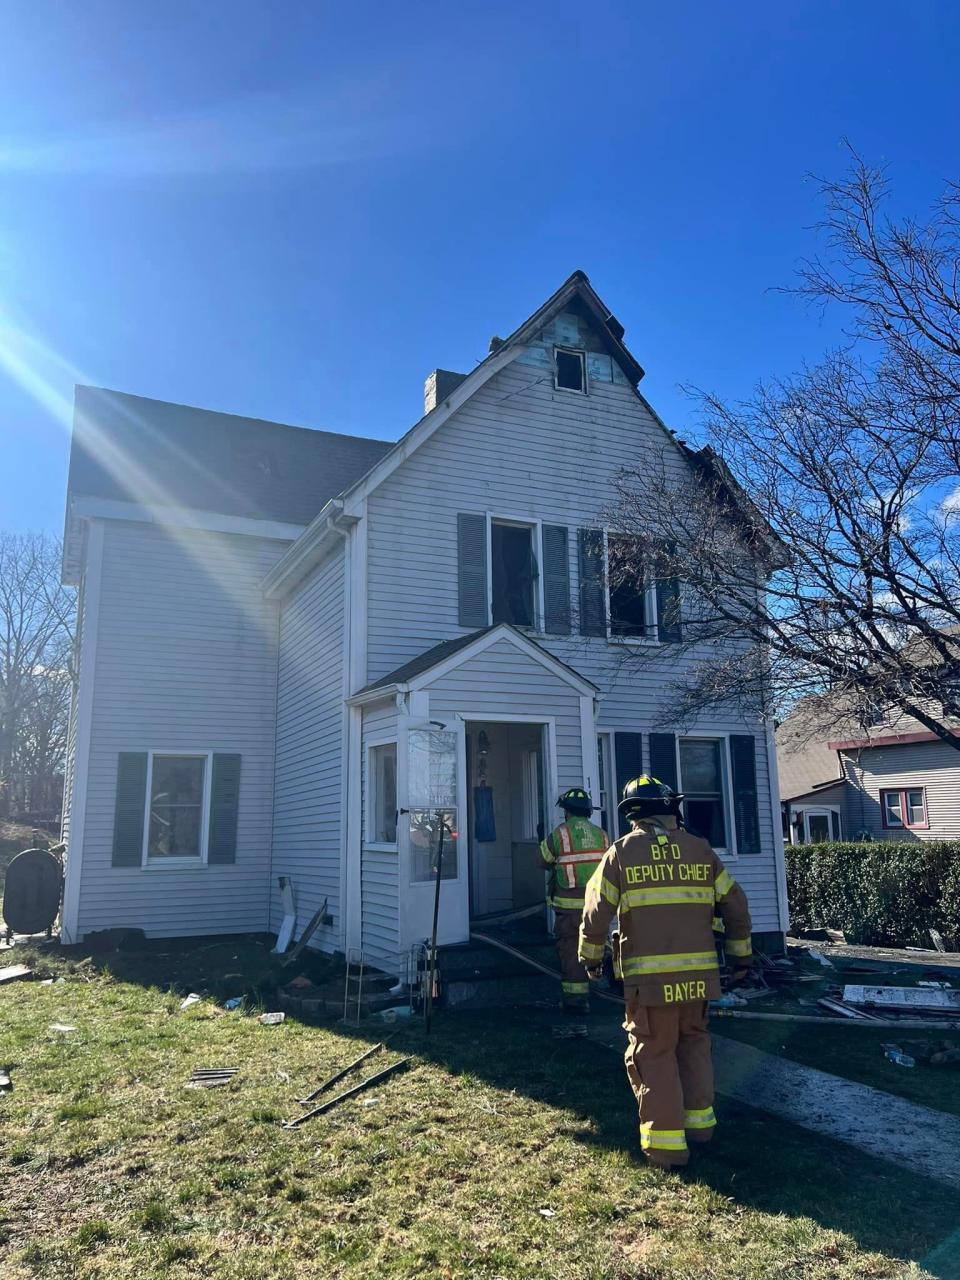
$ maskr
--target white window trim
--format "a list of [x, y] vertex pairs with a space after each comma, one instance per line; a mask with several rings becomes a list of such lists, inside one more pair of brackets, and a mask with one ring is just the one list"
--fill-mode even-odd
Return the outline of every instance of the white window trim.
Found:
[[[615, 730], [598, 726], [595, 731], [598, 745], [604, 754], [604, 767], [607, 772], [606, 782], [608, 826], [606, 832], [608, 839], [614, 841], [618, 838], [619, 816], [618, 811], [619, 797], [617, 789], [617, 781], [615, 753]], [[593, 798], [598, 812], [600, 811], [599, 776], [598, 777], [598, 794]]]
[[[714, 850], [726, 862], [738, 861], [739, 855], [737, 840], [730, 754], [730, 732], [699, 730], [693, 730], [675, 734], [676, 766], [679, 792], [684, 793], [680, 754], [680, 743], [682, 739], [696, 739], [717, 741], [722, 744], [721, 754], [722, 794], [724, 806], [724, 817], [728, 845]], [[759, 778], [757, 782], [759, 794]]]
[[397, 784], [399, 788], [399, 740], [398, 733], [373, 736], [367, 741], [365, 747], [365, 765], [366, 793], [364, 811], [365, 825], [363, 847], [369, 851], [397, 854], [399, 850], [399, 817], [397, 824], [398, 837], [394, 842], [377, 841], [367, 838], [376, 831], [375, 799], [376, 795], [376, 781], [372, 763], [373, 750], [379, 747], [393, 745], [397, 751]]
[[660, 647], [663, 643], [659, 637], [659, 626], [657, 612], [656, 583], [645, 586], [645, 614], [650, 634], [646, 636], [627, 636], [615, 635], [612, 630], [612, 622], [609, 559], [609, 536], [631, 537], [604, 529], [603, 534], [603, 563], [606, 635], [609, 643], [638, 647]]
[[[805, 843], [810, 843], [809, 816], [836, 816], [839, 833], [838, 840], [843, 841], [843, 827], [841, 809], [837, 806], [814, 805], [809, 807], [799, 805], [797, 809], [791, 811], [800, 813], [801, 819], [799, 824], [802, 828]], [[833, 825], [831, 820], [828, 824], [830, 830], [829, 841], [833, 840]]]
[[[208, 865], [208, 851], [213, 755], [213, 750], [164, 748], [147, 750], [146, 791], [144, 809], [144, 825], [141, 868], [145, 870], [178, 869], [204, 867]], [[149, 843], [153, 764], [156, 756], [173, 756], [201, 758], [205, 761], [201, 815], [200, 856], [157, 857], [150, 858], [148, 853]]]
[[492, 551], [492, 527], [494, 523], [526, 528], [531, 530], [533, 535], [532, 541], [538, 569], [534, 605], [535, 615], [533, 627], [517, 627], [522, 631], [533, 631], [539, 634], [543, 634], [545, 617], [542, 529], [542, 520], [533, 518], [487, 511], [486, 516], [487, 603], [487, 626], [493, 626], [493, 574]]
[[[583, 396], [589, 395], [589, 375], [586, 349], [557, 343], [553, 345], [553, 353], [554, 389], [562, 393]], [[583, 372], [583, 386], [581, 390], [573, 388], [559, 386], [557, 356], [559, 352], [578, 356], [581, 360]]]
[[544, 815], [539, 803], [538, 770], [538, 763], [542, 766], [542, 748], [524, 748], [521, 758], [522, 777], [521, 782], [521, 811], [522, 841], [537, 841], [537, 825], [544, 822]]

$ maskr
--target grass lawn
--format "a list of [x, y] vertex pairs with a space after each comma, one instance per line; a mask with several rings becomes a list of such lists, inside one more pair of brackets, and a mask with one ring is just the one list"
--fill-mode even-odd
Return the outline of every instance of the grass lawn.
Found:
[[[224, 1012], [208, 1001], [180, 1012], [179, 997], [149, 985], [163, 966], [187, 990], [216, 968], [223, 987], [256, 989], [256, 969], [270, 970], [263, 950], [230, 944], [191, 952], [115, 953], [100, 960], [37, 959], [38, 966], [63, 984], [17, 983], [0, 988], [0, 1064], [10, 1066], [15, 1092], [0, 1096], [0, 1275], [4, 1280], [210, 1277], [249, 1280], [417, 1276], [455, 1280], [672, 1280], [920, 1276], [913, 1259], [944, 1280], [960, 1278], [960, 1205], [954, 1192], [745, 1108], [720, 1104], [721, 1134], [686, 1180], [643, 1167], [635, 1157], [636, 1117], [618, 1055], [597, 1044], [551, 1038], [552, 1012], [439, 1013], [429, 1040], [418, 1024], [350, 1029], [297, 1023], [262, 1028], [249, 1014]], [[381, 1037], [390, 1037], [383, 1064], [412, 1053], [411, 1069], [372, 1092], [290, 1132], [279, 1123], [299, 1112], [295, 1098]], [[182, 1087], [192, 1069], [220, 1065], [241, 1068], [230, 1086], [206, 1092]], [[55, 1021], [78, 1028], [67, 1036], [48, 1030]]]

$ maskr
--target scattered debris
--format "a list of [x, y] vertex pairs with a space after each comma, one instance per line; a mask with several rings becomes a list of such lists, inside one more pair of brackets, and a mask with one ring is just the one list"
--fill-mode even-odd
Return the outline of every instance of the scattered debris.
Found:
[[0, 969], [0, 984], [24, 979], [28, 977], [32, 974], [32, 970], [28, 966], [21, 964], [10, 966]]
[[588, 1029], [586, 1024], [565, 1024], [553, 1025], [552, 1030], [553, 1037], [559, 1039], [585, 1038], [588, 1034]]
[[293, 1129], [310, 1119], [331, 1109], [342, 1101], [363, 1091], [398, 1071], [406, 1068], [411, 1059], [403, 1058], [397, 1062], [315, 1108], [299, 1116], [283, 1125], [284, 1129]]
[[8, 1070], [6, 1069], [0, 1068], [0, 1092], [11, 1092], [13, 1087], [11, 1078]]
[[292, 988], [297, 990], [306, 989], [312, 989], [314, 986], [313, 982], [305, 975], [301, 974], [296, 976], [286, 984], [288, 988]]
[[715, 1010], [730, 1009], [739, 1006], [743, 1006], [747, 1004], [747, 1000], [740, 995], [734, 992], [727, 992], [718, 999], [710, 1002], [710, 1008]]
[[932, 1053], [929, 1059], [930, 1064], [935, 1066], [948, 1065], [960, 1065], [960, 1048], [953, 1046], [944, 1046], [946, 1047]]
[[40, 981], [39, 985], [48, 986], [54, 984], [54, 979], [50, 978], [46, 979]]
[[314, 1100], [324, 1091], [340, 1081], [356, 1067], [382, 1049], [385, 1045], [381, 1042], [374, 1045], [355, 1060], [326, 1079], [314, 1090], [304, 1098], [300, 1099], [301, 1105], [307, 1105]]
[[322, 904], [313, 915], [295, 945], [286, 953], [281, 955], [280, 965], [288, 965], [294, 963], [303, 951], [312, 936], [321, 923], [330, 923], [328, 912], [328, 901], [326, 897]]
[[286, 1016], [284, 1012], [269, 1012], [261, 1015], [258, 1020], [260, 1025], [269, 1026], [273, 1026], [282, 1024]]
[[211, 1068], [209, 1069], [199, 1069], [194, 1071], [184, 1087], [208, 1089], [226, 1085], [238, 1072], [239, 1068]]
[[892, 1063], [906, 1067], [915, 1067], [917, 1061], [911, 1056], [906, 1054], [899, 1045], [891, 1043], [886, 1043], [881, 1045], [885, 1058]]
[[949, 982], [941, 980], [920, 980], [916, 985], [923, 988], [929, 988], [943, 990], [951, 990], [953, 985]]
[[58, 1022], [50, 1025], [49, 1030], [56, 1033], [65, 1034], [71, 1033], [77, 1030], [76, 1026], [60, 1023]]
[[413, 1011], [409, 1004], [406, 1005], [391, 1007], [381, 1010], [375, 1015], [378, 1021], [391, 1024], [400, 1019], [412, 1016]]
[[543, 1207], [538, 1210], [540, 1215], [546, 1218], [552, 1218], [557, 1216], [556, 1211], [548, 1207]]
[[947, 952], [948, 949], [941, 934], [935, 929], [931, 928], [929, 931], [930, 935], [935, 947], [938, 952]]
[[807, 952], [808, 956], [815, 960], [824, 967], [829, 968], [833, 968], [834, 966], [833, 962], [820, 952], [812, 949]]
[[235, 997], [224, 1001], [223, 1008], [231, 1011], [239, 1008], [243, 1002], [242, 997]]
[[832, 997], [824, 997], [817, 1001], [818, 1005], [842, 1017], [874, 1021], [878, 1020], [875, 1016]]
[[366, 1108], [372, 1107], [378, 1105], [381, 1100], [378, 1096], [373, 1098], [364, 1099], [361, 1105]]
[[202, 996], [196, 993], [189, 993], [180, 1004], [179, 1008], [182, 1010], [186, 1009], [202, 1001]]
[[843, 999], [846, 1003], [887, 1010], [919, 1011], [925, 1013], [960, 1014], [960, 991], [939, 989], [886, 986], [858, 986], [844, 986]]

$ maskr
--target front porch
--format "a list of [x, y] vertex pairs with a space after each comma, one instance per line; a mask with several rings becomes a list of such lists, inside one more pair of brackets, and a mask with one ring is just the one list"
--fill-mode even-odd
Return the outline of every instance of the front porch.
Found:
[[545, 938], [548, 925], [544, 875], [538, 855], [539, 838], [557, 821], [556, 796], [567, 787], [585, 784], [595, 796], [599, 791], [594, 685], [521, 633], [505, 624], [438, 646], [351, 699], [358, 726], [358, 786], [354, 801], [359, 826], [348, 863], [359, 872], [348, 945], [362, 949], [368, 962], [402, 975], [412, 949], [432, 935], [437, 859], [442, 844], [438, 942], [446, 947], [468, 944], [472, 925], [487, 918], [529, 909], [528, 922]]

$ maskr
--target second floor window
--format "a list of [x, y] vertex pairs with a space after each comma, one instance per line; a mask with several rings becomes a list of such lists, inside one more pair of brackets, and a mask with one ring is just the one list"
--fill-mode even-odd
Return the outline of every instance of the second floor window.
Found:
[[538, 571], [534, 545], [535, 527], [510, 522], [492, 521], [491, 527], [492, 607], [492, 622], [535, 627]]
[[905, 828], [926, 828], [928, 824], [924, 788], [905, 788], [881, 790], [880, 795], [883, 827], [892, 829]]

